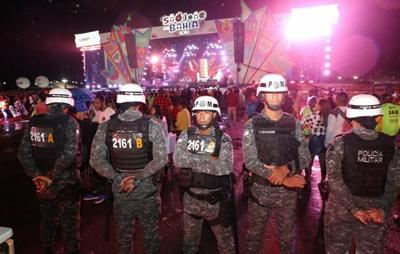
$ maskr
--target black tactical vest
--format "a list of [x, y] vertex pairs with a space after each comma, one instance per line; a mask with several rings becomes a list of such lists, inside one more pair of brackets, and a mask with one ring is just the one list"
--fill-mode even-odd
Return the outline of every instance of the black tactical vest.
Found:
[[254, 132], [257, 149], [258, 157], [264, 164], [280, 166], [288, 164], [290, 162], [295, 161], [296, 167], [299, 167], [298, 162], [298, 147], [300, 146], [300, 142], [295, 137], [295, 132], [296, 124], [295, 120], [291, 115], [284, 113], [282, 117], [277, 121], [268, 120], [260, 114], [255, 116], [251, 119], [254, 128]]
[[343, 179], [353, 196], [366, 197], [381, 197], [384, 193], [387, 178], [388, 166], [394, 155], [394, 146], [393, 139], [386, 135], [378, 132], [378, 138], [375, 140], [367, 140], [361, 139], [356, 133], [348, 133], [343, 136], [344, 144], [344, 158], [342, 168]]
[[[30, 138], [33, 154], [35, 161], [39, 168], [41, 173], [45, 174], [54, 168], [54, 164], [57, 159], [61, 156], [64, 150], [65, 146], [65, 136], [64, 127], [69, 120], [70, 116], [66, 115], [61, 115], [50, 118], [46, 115], [43, 114], [32, 117], [29, 124]], [[71, 167], [72, 167], [76, 164], [74, 163]]]
[[[191, 188], [191, 187], [207, 189], [213, 189], [225, 187], [230, 187], [230, 180], [231, 180], [229, 175], [217, 176], [210, 174], [193, 172], [193, 170], [189, 168], [182, 168], [178, 174], [178, 180], [181, 187], [185, 189]], [[215, 135], [212, 136], [196, 134], [196, 127], [190, 127], [187, 131], [188, 136], [187, 145], [187, 150], [193, 154], [204, 155], [219, 156], [222, 141], [223, 131], [219, 129], [215, 129]]]
[[219, 129], [215, 130], [215, 135], [211, 136], [209, 136], [197, 134], [195, 132], [196, 129], [194, 127], [190, 127], [187, 132], [188, 136], [187, 145], [187, 150], [192, 153], [196, 154], [205, 155], [205, 154], [218, 156], [219, 154], [223, 132]]
[[152, 152], [152, 143], [149, 138], [149, 131], [150, 119], [143, 117], [135, 121], [122, 121], [116, 117], [109, 120], [106, 137], [106, 144], [109, 150], [110, 160], [111, 165], [119, 172], [133, 172], [142, 169], [153, 159]]

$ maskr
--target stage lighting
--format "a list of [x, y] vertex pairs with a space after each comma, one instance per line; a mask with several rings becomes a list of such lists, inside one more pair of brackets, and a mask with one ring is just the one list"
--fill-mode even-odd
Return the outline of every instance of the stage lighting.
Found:
[[340, 80], [343, 78], [340, 76], [338, 76], [337, 79]]
[[331, 72], [329, 71], [331, 70], [326, 69], [326, 71], [325, 69], [323, 73], [324, 75], [325, 76], [329, 76]]
[[152, 56], [151, 57], [150, 62], [153, 64], [155, 64], [159, 62], [159, 60], [160, 60], [158, 56], [154, 55]]
[[293, 40], [299, 39], [298, 40], [328, 36], [332, 35], [332, 26], [338, 22], [339, 15], [338, 4], [333, 4], [331, 5], [327, 5], [304, 8], [298, 8], [292, 9], [291, 15], [289, 21], [286, 26], [285, 32], [287, 37]]
[[354, 81], [355, 80], [358, 80], [360, 78], [357, 76], [353, 76]]
[[326, 68], [330, 68], [331, 64], [329, 62], [325, 62], [324, 67]]

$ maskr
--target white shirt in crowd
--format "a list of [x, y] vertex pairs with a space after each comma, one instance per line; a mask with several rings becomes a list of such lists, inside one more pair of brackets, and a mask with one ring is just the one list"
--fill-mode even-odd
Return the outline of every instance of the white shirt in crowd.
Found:
[[328, 116], [327, 126], [325, 139], [324, 143], [325, 147], [327, 147], [334, 137], [347, 132], [351, 130], [350, 126], [342, 116], [339, 112], [338, 110], [340, 110], [345, 114], [347, 107], [345, 106], [339, 106], [331, 111]]
[[112, 108], [108, 107], [105, 110], [101, 111], [94, 110], [95, 114], [92, 120], [94, 122], [98, 122], [96, 123], [101, 124], [110, 120], [110, 118], [115, 112]]

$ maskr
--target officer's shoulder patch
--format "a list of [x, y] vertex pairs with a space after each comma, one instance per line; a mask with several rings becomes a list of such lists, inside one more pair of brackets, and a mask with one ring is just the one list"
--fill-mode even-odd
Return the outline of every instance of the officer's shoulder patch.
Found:
[[334, 146], [332, 144], [328, 144], [327, 150], [328, 149], [330, 151], [334, 150]]

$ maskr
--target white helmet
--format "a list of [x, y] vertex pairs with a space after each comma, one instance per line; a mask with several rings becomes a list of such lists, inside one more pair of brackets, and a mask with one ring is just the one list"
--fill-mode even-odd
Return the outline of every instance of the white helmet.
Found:
[[142, 89], [139, 85], [131, 83], [127, 83], [129, 84], [125, 84], [120, 88], [118, 93], [116, 102], [119, 104], [129, 102], [140, 102], [146, 104], [146, 100]]
[[218, 101], [213, 97], [211, 96], [201, 96], [197, 98], [194, 103], [194, 107], [192, 109], [193, 112], [198, 111], [212, 111], [217, 112], [220, 116], [221, 114], [221, 113]]
[[284, 93], [288, 91], [288, 90], [285, 78], [281, 75], [277, 74], [267, 74], [262, 77], [257, 88], [257, 95], [262, 92], [273, 93]]
[[346, 112], [346, 117], [348, 118], [367, 117], [371, 117], [375, 116], [382, 115], [380, 102], [375, 96], [367, 94], [360, 94], [352, 97], [349, 102]]
[[74, 107], [74, 100], [72, 96], [72, 94], [68, 89], [62, 88], [54, 88], [52, 89], [51, 89], [45, 101], [46, 105], [47, 105], [55, 103], [62, 103], [72, 106], [70, 107]]

